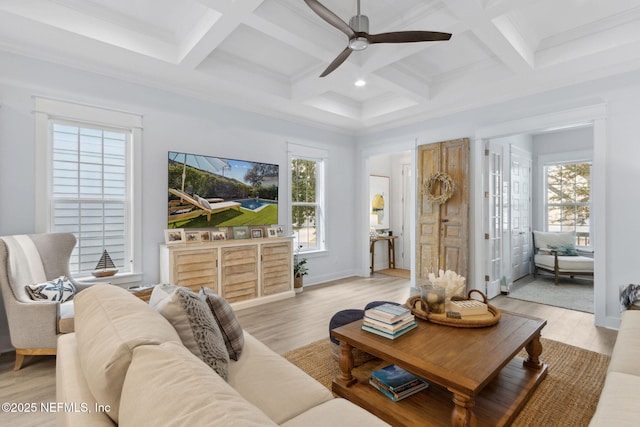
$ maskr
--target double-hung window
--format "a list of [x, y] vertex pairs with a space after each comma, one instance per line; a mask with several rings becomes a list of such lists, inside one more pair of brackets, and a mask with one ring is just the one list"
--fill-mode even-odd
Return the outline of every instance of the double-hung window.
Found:
[[591, 184], [591, 162], [570, 162], [568, 163], [547, 164], [544, 169], [545, 175], [545, 203], [546, 225], [547, 231], [576, 231], [576, 245], [590, 246], [590, 229], [591, 225], [590, 214]]
[[291, 223], [295, 240], [301, 252], [318, 251], [325, 249], [325, 224], [324, 169], [326, 161], [326, 154], [321, 150], [317, 150], [290, 144], [290, 151], [289, 155], [290, 165], [291, 211]]
[[36, 98], [36, 136], [39, 146], [40, 181], [43, 192], [37, 205], [38, 215], [38, 232], [68, 232], [76, 235], [77, 243], [70, 261], [70, 270], [78, 277], [86, 276], [92, 271], [106, 249], [121, 275], [139, 272], [139, 225], [136, 220], [136, 191], [134, 167], [136, 162], [135, 147], [139, 145], [141, 118], [136, 115], [41, 98]]

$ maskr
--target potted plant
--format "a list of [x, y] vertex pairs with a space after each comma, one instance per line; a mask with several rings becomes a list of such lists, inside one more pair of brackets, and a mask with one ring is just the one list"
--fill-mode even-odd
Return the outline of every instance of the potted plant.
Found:
[[294, 276], [294, 291], [297, 293], [301, 293], [303, 290], [303, 276], [308, 275], [308, 267], [306, 266], [307, 260], [306, 258], [299, 258], [299, 251], [302, 246], [297, 246], [294, 256], [293, 268]]

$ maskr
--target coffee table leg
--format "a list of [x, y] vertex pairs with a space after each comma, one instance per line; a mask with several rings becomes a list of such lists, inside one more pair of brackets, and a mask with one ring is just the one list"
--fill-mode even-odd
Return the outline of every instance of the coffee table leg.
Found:
[[525, 367], [537, 370], [542, 369], [543, 365], [539, 358], [542, 352], [542, 346], [540, 340], [540, 334], [538, 334], [528, 343], [526, 344], [525, 348], [528, 354], [528, 358], [522, 363]]
[[345, 342], [341, 341], [340, 347], [341, 351], [341, 356], [339, 362], [339, 366], [342, 373], [334, 380], [339, 384], [344, 387], [348, 387], [352, 385], [357, 382], [356, 378], [352, 376], [351, 371], [353, 369], [354, 365], [353, 353], [352, 352], [353, 347], [349, 344]]
[[452, 412], [451, 419], [452, 426], [457, 427], [477, 427], [477, 422], [473, 408], [475, 405], [475, 400], [471, 398], [454, 392], [453, 395], [454, 408]]

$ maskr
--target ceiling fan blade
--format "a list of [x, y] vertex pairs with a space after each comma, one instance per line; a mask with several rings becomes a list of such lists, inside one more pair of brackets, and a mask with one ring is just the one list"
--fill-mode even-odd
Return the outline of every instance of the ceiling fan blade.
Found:
[[324, 20], [344, 33], [351, 39], [355, 34], [351, 27], [340, 18], [316, 0], [304, 0], [307, 5], [319, 16]]
[[347, 47], [346, 49], [342, 51], [324, 71], [320, 76], [320, 77], [324, 77], [331, 73], [332, 72], [342, 64], [349, 56], [352, 52], [351, 48]]
[[453, 34], [440, 32], [422, 31], [400, 31], [398, 32], [394, 32], [375, 34], [368, 34], [366, 37], [370, 44], [379, 43], [403, 43], [414, 42], [437, 41], [449, 40]]

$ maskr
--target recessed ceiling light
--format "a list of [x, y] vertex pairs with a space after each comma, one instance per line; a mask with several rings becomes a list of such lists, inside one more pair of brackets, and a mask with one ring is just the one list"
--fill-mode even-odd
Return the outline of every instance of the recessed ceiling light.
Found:
[[358, 87], [362, 87], [366, 85], [366, 81], [362, 79], [357, 79], [354, 84]]

